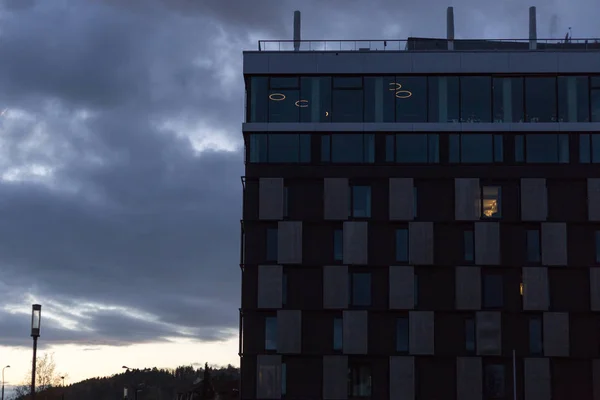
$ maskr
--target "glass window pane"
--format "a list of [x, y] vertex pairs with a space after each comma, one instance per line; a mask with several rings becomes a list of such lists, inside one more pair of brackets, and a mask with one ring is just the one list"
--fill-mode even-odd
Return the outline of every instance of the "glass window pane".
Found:
[[331, 135], [331, 161], [335, 163], [362, 163], [364, 160], [364, 134], [347, 134], [335, 133]]
[[271, 89], [269, 92], [269, 122], [299, 122], [299, 112], [300, 108], [298, 107], [299, 95], [299, 90], [287, 90]]
[[515, 162], [524, 162], [524, 139], [523, 135], [516, 135], [515, 138]]
[[333, 346], [333, 350], [342, 350], [343, 346], [343, 322], [342, 318], [336, 317], [334, 320]]
[[558, 154], [559, 151], [558, 146], [558, 135], [554, 134], [526, 134], [526, 159], [527, 163], [558, 163], [559, 159]]
[[439, 76], [429, 77], [428, 101], [429, 107], [428, 118], [430, 122], [459, 122], [459, 81], [458, 77]]
[[461, 134], [461, 163], [491, 163], [494, 159], [493, 138], [492, 134]]
[[268, 145], [267, 146], [268, 140], [267, 134], [250, 134], [250, 163], [267, 162], [268, 160], [268, 155], [267, 151]]
[[419, 304], [419, 292], [420, 294], [419, 287], [419, 282], [418, 275], [414, 274], [414, 307], [417, 307]]
[[286, 363], [282, 363], [281, 366], [282, 375], [281, 376], [281, 382], [282, 386], [281, 389], [281, 393], [282, 395], [286, 395], [287, 389], [287, 368]]
[[396, 229], [396, 261], [403, 262], [408, 262], [408, 229]]
[[268, 157], [270, 163], [282, 163], [299, 162], [300, 150], [299, 134], [269, 134], [268, 141]]
[[427, 122], [427, 77], [419, 77], [397, 76], [395, 85], [390, 93], [395, 98], [396, 112], [396, 122]]
[[450, 134], [449, 137], [449, 162], [452, 163], [459, 163], [460, 161], [460, 135], [458, 134]]
[[334, 260], [338, 261], [342, 261], [343, 259], [343, 231], [340, 229], [338, 229], [334, 231]]
[[474, 232], [471, 230], [466, 230], [468, 231], [464, 231], [464, 257], [465, 261], [474, 261]]
[[540, 262], [540, 235], [539, 230], [528, 230], [526, 238], [527, 242], [527, 260], [530, 262]]
[[475, 350], [475, 320], [470, 318], [465, 321], [465, 348], [467, 352], [474, 352]]
[[506, 385], [505, 378], [505, 370], [504, 365], [486, 365], [485, 370], [484, 389], [486, 397], [492, 399], [505, 399], [505, 389]]
[[333, 87], [336, 89], [362, 89], [362, 77], [333, 77]]
[[594, 163], [600, 163], [600, 134], [592, 134], [590, 135], [591, 141], [591, 161]]
[[396, 337], [396, 350], [399, 352], [408, 352], [409, 348], [409, 323], [408, 318], [397, 318]]
[[558, 96], [559, 118], [559, 122], [589, 122], [589, 97], [588, 76], [560, 76], [558, 79]]
[[350, 370], [349, 383], [349, 387], [350, 395], [354, 397], [367, 397], [371, 396], [371, 368], [367, 365], [361, 365], [359, 366], [353, 366]]
[[428, 163], [428, 145], [427, 134], [398, 134], [396, 137], [396, 162], [413, 163]]
[[492, 218], [500, 218], [502, 214], [501, 213], [501, 187], [495, 186], [484, 186], [482, 190], [482, 207], [483, 217]]
[[487, 308], [499, 308], [503, 306], [503, 279], [502, 275], [485, 275], [483, 282], [483, 289], [484, 295], [483, 302], [483, 306]]
[[439, 135], [435, 134], [429, 134], [427, 135], [428, 141], [428, 162], [431, 163], [439, 163]]
[[311, 134], [299, 134], [299, 162], [303, 163], [307, 163], [311, 161]]
[[596, 231], [595, 238], [595, 247], [596, 259], [596, 263], [600, 263], [600, 231]]
[[565, 134], [559, 134], [558, 137], [558, 155], [559, 163], [569, 163], [569, 135]]
[[460, 121], [466, 123], [491, 122], [492, 102], [491, 89], [491, 77], [483, 76], [465, 76], [460, 78], [461, 117]]
[[494, 161], [497, 162], [502, 162], [503, 160], [503, 136], [501, 135], [494, 135]]
[[363, 122], [363, 90], [334, 89], [333, 94], [333, 103], [332, 122]]
[[266, 317], [265, 320], [265, 350], [277, 350], [277, 321], [276, 317]]
[[394, 159], [395, 151], [395, 142], [394, 140], [395, 136], [393, 135], [387, 135], [386, 137], [385, 160], [387, 162], [393, 162], [395, 158]]
[[299, 105], [300, 111], [300, 122], [331, 122], [331, 77], [301, 77], [300, 100]]
[[249, 122], [267, 122], [268, 112], [268, 77], [252, 77], [250, 80], [250, 113]]
[[288, 278], [287, 273], [283, 272], [282, 275], [282, 305], [284, 305], [284, 307], [287, 303], [287, 294]]
[[331, 137], [326, 135], [321, 137], [321, 161], [324, 162], [328, 162], [332, 159], [330, 158], [331, 152]]
[[266, 243], [267, 247], [266, 252], [266, 257], [267, 261], [277, 261], [278, 251], [278, 230], [275, 228], [268, 228], [267, 231], [267, 238]]
[[600, 89], [595, 89], [591, 91], [591, 116], [592, 122], [600, 122]]
[[493, 79], [494, 122], [524, 122], [523, 88], [523, 78], [519, 77], [500, 77]]
[[591, 153], [590, 134], [580, 134], [578, 140], [579, 138], [579, 159], [580, 163], [591, 163]]
[[369, 273], [353, 273], [352, 276], [352, 305], [357, 306], [369, 306], [371, 303], [371, 277]]
[[542, 332], [542, 323], [541, 318], [537, 317], [530, 318], [529, 329], [529, 341], [530, 353], [533, 355], [542, 355], [543, 351]]
[[526, 101], [526, 122], [557, 122], [556, 107], [556, 78], [552, 77], [525, 77]]
[[352, 216], [358, 218], [369, 218], [371, 215], [371, 188], [368, 186], [352, 186]]
[[375, 138], [374, 134], [363, 134], [364, 142], [363, 151], [364, 153], [363, 158], [363, 162], [369, 163], [373, 163], [374, 162], [375, 154]]
[[364, 77], [365, 89], [365, 122], [395, 122], [395, 79], [392, 77]]
[[298, 89], [299, 85], [299, 77], [271, 77], [270, 82], [270, 89]]
[[418, 212], [418, 191], [417, 187], [413, 187], [413, 218], [417, 218]]

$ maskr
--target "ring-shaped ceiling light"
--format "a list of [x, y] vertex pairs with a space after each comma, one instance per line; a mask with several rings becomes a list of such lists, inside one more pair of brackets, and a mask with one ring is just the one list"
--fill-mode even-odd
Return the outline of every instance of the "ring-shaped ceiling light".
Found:
[[308, 100], [299, 100], [295, 102], [296, 107], [303, 108], [307, 108], [308, 106]]
[[387, 85], [389, 86], [396, 86], [394, 87], [390, 87], [389, 90], [390, 91], [397, 91], [401, 89], [402, 87], [403, 86], [399, 83], [396, 83], [392, 82]]
[[406, 99], [411, 97], [412, 96], [412, 92], [405, 90], [400, 90], [395, 92], [395, 97], [401, 99]]
[[273, 93], [269, 95], [269, 99], [273, 101], [281, 101], [285, 99], [287, 97], [282, 93]]

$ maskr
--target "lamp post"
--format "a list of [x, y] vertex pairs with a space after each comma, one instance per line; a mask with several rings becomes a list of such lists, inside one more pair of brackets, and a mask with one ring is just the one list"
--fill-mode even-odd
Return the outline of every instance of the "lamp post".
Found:
[[33, 351], [32, 370], [31, 393], [31, 399], [35, 400], [35, 391], [36, 369], [36, 361], [37, 345], [37, 341], [40, 335], [41, 315], [41, 305], [35, 303], [32, 307], [31, 334], [33, 341]]
[[4, 378], [4, 371], [6, 368], [10, 368], [10, 365], [6, 365], [2, 370], [2, 381], [1, 396], [1, 400], [4, 400], [4, 387], [5, 383]]
[[65, 376], [61, 376], [60, 378], [62, 379], [62, 400], [64, 400], [65, 396], [65, 386], [64, 379], [65, 381]]

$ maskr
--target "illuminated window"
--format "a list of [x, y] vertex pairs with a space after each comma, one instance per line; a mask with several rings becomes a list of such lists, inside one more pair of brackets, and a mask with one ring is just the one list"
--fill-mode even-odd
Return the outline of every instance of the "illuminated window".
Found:
[[343, 319], [340, 317], [335, 317], [333, 321], [333, 350], [337, 351], [341, 351], [343, 347]]
[[407, 163], [439, 163], [439, 136], [436, 134], [398, 134], [396, 135], [390, 135], [386, 136], [386, 162]]
[[525, 77], [525, 98], [526, 122], [557, 122], [557, 98], [556, 77]]
[[501, 218], [502, 214], [501, 211], [501, 187], [497, 186], [483, 186], [481, 194], [481, 202], [482, 218]]
[[460, 78], [461, 101], [460, 104], [460, 122], [467, 123], [491, 122], [492, 103], [491, 84], [491, 77], [487, 76], [465, 76]]
[[265, 350], [277, 350], [277, 317], [265, 317]]

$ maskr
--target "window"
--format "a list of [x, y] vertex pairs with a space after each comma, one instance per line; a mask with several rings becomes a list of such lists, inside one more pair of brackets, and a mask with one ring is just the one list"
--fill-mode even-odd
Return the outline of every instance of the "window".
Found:
[[502, 135], [496, 135], [482, 133], [478, 134], [451, 134], [449, 138], [449, 163], [491, 163], [503, 161], [503, 139]]
[[600, 122], [600, 82], [595, 82], [593, 77], [592, 79], [592, 86], [590, 102], [591, 104], [590, 109], [591, 107], [591, 116], [592, 122]]
[[341, 229], [337, 229], [335, 230], [334, 231], [334, 260], [337, 261], [343, 261], [343, 230]]
[[348, 392], [349, 396], [356, 397], [371, 397], [371, 366], [363, 364], [359, 364], [357, 365], [351, 365], [349, 369], [349, 387]]
[[589, 95], [589, 81], [587, 76], [560, 76], [558, 79], [558, 105], [559, 117], [558, 122], [590, 122], [589, 109], [590, 102]]
[[568, 134], [527, 134], [525, 137], [525, 147], [526, 163], [569, 163], [569, 151]]
[[527, 230], [526, 234], [527, 256], [527, 262], [538, 263], [541, 261], [540, 236], [540, 231], [536, 229], [537, 230]]
[[287, 305], [288, 289], [287, 291], [288, 285], [288, 274], [284, 271], [283, 270], [282, 277], [282, 306], [286, 306]]
[[525, 161], [524, 139], [524, 135], [516, 135], [515, 138], [515, 144], [514, 157], [515, 157], [514, 161], [518, 163], [521, 163]]
[[485, 369], [484, 388], [485, 396], [490, 399], [501, 399], [505, 397], [505, 369], [504, 365], [487, 365]]
[[284, 361], [281, 365], [281, 395], [285, 397], [287, 390], [287, 366], [285, 362]]
[[460, 104], [461, 108], [460, 113], [461, 114], [460, 121], [466, 123], [491, 122], [492, 104], [491, 81], [491, 77], [487, 76], [465, 76], [460, 78], [461, 101]]
[[413, 288], [414, 294], [414, 307], [416, 308], [419, 304], [419, 282], [418, 275], [416, 274], [414, 274], [414, 284]]
[[333, 350], [337, 351], [341, 351], [343, 348], [343, 319], [340, 317], [335, 317], [333, 321]]
[[436, 134], [399, 134], [395, 135], [390, 135], [386, 136], [386, 162], [409, 163], [439, 163], [439, 136]]
[[413, 218], [417, 218], [418, 212], [418, 191], [417, 187], [413, 187]]
[[298, 105], [300, 114], [300, 122], [331, 122], [331, 77], [300, 77], [300, 101]]
[[595, 234], [595, 251], [596, 255], [595, 260], [596, 258], [596, 263], [600, 263], [600, 231], [596, 231]]
[[525, 77], [525, 100], [526, 122], [557, 122], [556, 108], [557, 102], [556, 81], [556, 77]]
[[249, 94], [249, 105], [248, 122], [268, 122], [268, 85], [269, 77], [250, 77]]
[[396, 79], [395, 89], [387, 92], [395, 97], [396, 109], [396, 122], [402, 122], [406, 123], [415, 122], [427, 122], [427, 77], [405, 76], [398, 76]]
[[482, 203], [481, 205], [482, 215], [483, 218], [501, 218], [501, 187], [497, 186], [483, 186], [482, 189], [481, 199]]
[[397, 318], [396, 331], [396, 352], [409, 352], [409, 319], [406, 317], [401, 317]]
[[350, 273], [350, 298], [352, 306], [370, 306], [371, 302], [371, 277], [370, 273]]
[[473, 262], [474, 260], [474, 231], [472, 230], [465, 230], [463, 235], [464, 237], [464, 260], [469, 262]]
[[310, 152], [310, 135], [306, 134], [301, 134], [288, 133], [284, 134], [250, 134], [250, 156], [249, 158], [251, 163], [307, 163], [311, 161]]
[[268, 228], [266, 238], [266, 261], [276, 262], [278, 258], [278, 228]]
[[465, 321], [465, 350], [469, 353], [475, 353], [476, 339], [475, 322], [474, 318], [467, 318]]
[[371, 186], [351, 186], [350, 209], [350, 215], [355, 218], [371, 218]]
[[433, 76], [428, 79], [429, 86], [428, 93], [428, 99], [429, 109], [428, 118], [429, 122], [455, 123], [459, 122], [459, 78], [448, 76]]
[[580, 163], [600, 163], [600, 134], [579, 134], [579, 151]]
[[375, 155], [374, 134], [349, 134], [337, 133], [335, 134], [322, 136], [321, 159], [322, 162], [342, 163], [373, 163]]
[[503, 305], [503, 276], [495, 274], [483, 275], [483, 308], [501, 308]]
[[289, 215], [289, 189], [286, 185], [283, 188], [283, 217], [288, 219]]
[[300, 108], [303, 104], [300, 100], [299, 77], [272, 77], [270, 80], [270, 85], [268, 98], [269, 100], [269, 122], [299, 122]]
[[395, 122], [395, 90], [396, 86], [394, 77], [364, 77], [365, 103], [365, 111], [364, 122]]
[[535, 316], [530, 318], [529, 323], [529, 347], [531, 355], [543, 355], [543, 347], [542, 324], [542, 320], [540, 316]]
[[332, 122], [363, 122], [363, 100], [362, 77], [333, 77], [333, 103]]
[[277, 317], [265, 317], [265, 350], [277, 350]]
[[408, 229], [404, 228], [402, 229], [396, 229], [396, 261], [401, 262], [408, 262], [409, 256], [408, 257], [409, 245], [408, 241], [409, 237]]
[[494, 122], [504, 122], [508, 123], [513, 122], [524, 122], [523, 81], [523, 77], [497, 77], [493, 79], [493, 96]]

